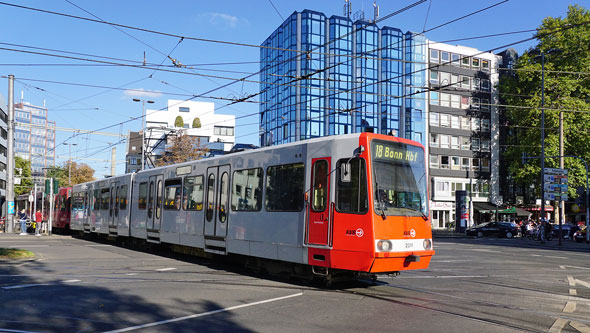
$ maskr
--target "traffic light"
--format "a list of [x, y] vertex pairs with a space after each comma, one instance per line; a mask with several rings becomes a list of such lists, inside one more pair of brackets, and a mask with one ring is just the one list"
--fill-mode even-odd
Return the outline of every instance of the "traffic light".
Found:
[[57, 194], [58, 192], [59, 187], [59, 183], [58, 179], [54, 178], [53, 179], [53, 194]]
[[47, 179], [45, 180], [45, 184], [44, 193], [48, 195], [51, 193], [51, 183], [49, 182], [53, 181], [53, 194], [57, 194], [58, 192], [59, 187], [59, 183], [58, 179], [52, 178], [51, 179]]
[[44, 192], [47, 196], [48, 195], [50, 194], [50, 179], [45, 179], [45, 183]]

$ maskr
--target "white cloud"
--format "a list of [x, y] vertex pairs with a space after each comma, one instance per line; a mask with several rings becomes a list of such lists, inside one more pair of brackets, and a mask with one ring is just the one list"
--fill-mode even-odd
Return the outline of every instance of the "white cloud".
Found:
[[207, 13], [199, 16], [207, 18], [210, 24], [232, 29], [235, 28], [240, 24], [248, 24], [248, 20], [238, 18], [238, 17], [222, 13]]
[[142, 88], [138, 89], [128, 89], [124, 91], [125, 96], [136, 97], [157, 98], [162, 96], [162, 92], [152, 91], [148, 91]]

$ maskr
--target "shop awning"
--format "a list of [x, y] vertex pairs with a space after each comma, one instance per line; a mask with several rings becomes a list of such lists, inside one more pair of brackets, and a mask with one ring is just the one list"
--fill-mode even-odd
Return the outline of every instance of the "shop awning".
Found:
[[473, 202], [473, 206], [474, 210], [476, 210], [480, 213], [495, 213], [497, 209], [499, 213], [500, 209], [495, 206], [489, 203], [485, 202]]
[[530, 215], [530, 212], [527, 211], [523, 209], [515, 207], [510, 207], [512, 208], [503, 209], [498, 211], [498, 214], [516, 214], [516, 216], [522, 217], [526, 217]]

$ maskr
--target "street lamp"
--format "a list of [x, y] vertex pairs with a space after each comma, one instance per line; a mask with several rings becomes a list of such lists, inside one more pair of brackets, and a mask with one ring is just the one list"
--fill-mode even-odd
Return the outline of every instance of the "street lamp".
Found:
[[75, 143], [66, 143], [64, 142], [63, 144], [68, 146], [69, 152], [69, 162], [68, 179], [68, 186], [71, 186], [71, 167], [72, 163], [71, 152], [71, 146], [77, 146], [77, 144]]
[[142, 102], [142, 151], [141, 166], [141, 170], [144, 170], [145, 164], [145, 127], [146, 129], [145, 122], [145, 103], [152, 104], [155, 102], [151, 100], [146, 100], [134, 98], [133, 101], [136, 102]]

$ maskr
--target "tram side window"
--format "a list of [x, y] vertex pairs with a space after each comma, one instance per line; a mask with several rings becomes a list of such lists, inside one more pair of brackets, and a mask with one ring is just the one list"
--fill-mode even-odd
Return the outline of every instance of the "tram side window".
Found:
[[297, 163], [295, 164], [281, 165], [268, 167], [266, 179], [266, 192], [265, 209], [270, 212], [287, 211], [302, 211], [304, 202], [304, 163]]
[[139, 184], [138, 197], [138, 209], [146, 209], [147, 205], [147, 182], [144, 182]]
[[119, 189], [119, 207], [121, 210], [125, 210], [128, 203], [127, 192], [127, 185], [122, 185]]
[[98, 189], [96, 189], [95, 191], [94, 189], [93, 204], [93, 210], [95, 210], [95, 211], [100, 209], [100, 198], [101, 200], [100, 194]]
[[194, 176], [190, 177], [184, 177], [183, 198], [183, 210], [195, 210], [199, 211], [203, 209], [203, 176]]
[[110, 190], [107, 188], [101, 190], [101, 210], [108, 210], [109, 208], [110, 200], [109, 202], [110, 196]]
[[232, 199], [231, 208], [235, 211], [260, 211], [262, 206], [262, 190], [263, 172], [262, 168], [255, 168], [253, 169], [249, 169], [234, 171], [233, 175], [232, 190]]
[[[338, 161], [336, 171], [337, 169], [336, 208], [338, 212], [347, 213], [366, 213], [368, 210], [367, 183], [365, 162], [363, 159], [356, 158], [352, 159], [342, 159]], [[342, 170], [341, 165], [346, 162], [350, 162], [350, 182], [342, 182]]]
[[165, 185], [164, 200], [164, 210], [179, 210], [181, 205], [181, 190], [182, 184], [181, 179], [173, 179], [169, 180], [166, 180], [164, 184]]

